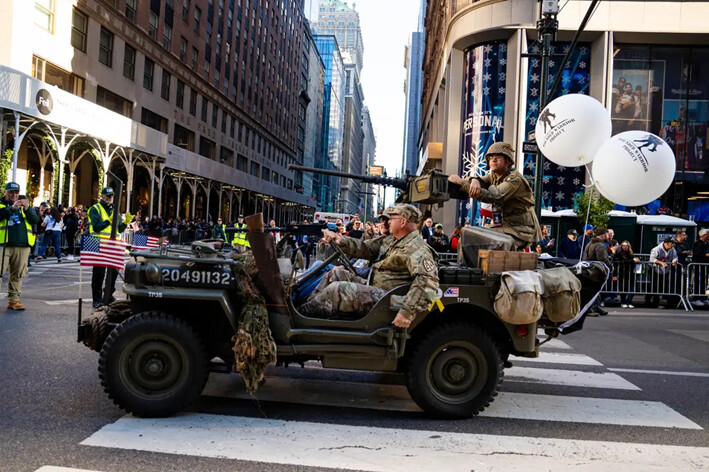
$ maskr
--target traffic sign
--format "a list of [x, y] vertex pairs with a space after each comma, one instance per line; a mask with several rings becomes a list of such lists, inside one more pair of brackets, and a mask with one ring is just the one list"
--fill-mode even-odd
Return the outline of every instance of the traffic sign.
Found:
[[526, 154], [536, 154], [539, 150], [537, 145], [536, 142], [523, 142], [522, 151]]

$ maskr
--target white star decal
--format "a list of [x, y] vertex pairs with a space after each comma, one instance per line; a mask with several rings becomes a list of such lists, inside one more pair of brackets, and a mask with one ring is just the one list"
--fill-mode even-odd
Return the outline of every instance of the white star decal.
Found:
[[530, 82], [532, 83], [536, 83], [540, 81], [540, 77], [539, 74], [533, 73], [530, 77]]
[[555, 196], [557, 201], [559, 200], [563, 200], [565, 198], [565, 194], [563, 192], [559, 191], [560, 192], [557, 192]]
[[529, 111], [531, 112], [538, 111], [538, 103], [536, 102], [531, 102], [529, 106]]
[[586, 63], [582, 61], [582, 62], [579, 63], [579, 68], [581, 69], [585, 69], [587, 65]]
[[491, 74], [489, 73], [485, 73], [483, 76], [483, 80], [486, 82], [490, 80], [491, 78]]
[[534, 162], [531, 160], [529, 160], [526, 165], [526, 168], [530, 170], [533, 170], [534, 168]]
[[540, 51], [538, 46], [536, 44], [529, 49], [529, 53], [534, 54], [538, 54], [539, 52]]
[[505, 87], [500, 87], [498, 90], [498, 92], [500, 95], [505, 94], [506, 90]]
[[487, 53], [491, 53], [493, 49], [494, 48], [490, 45], [488, 45], [484, 47], [484, 52]]
[[[566, 170], [566, 167], [559, 165], [557, 166], [558, 170], [562, 172]], [[558, 182], [561, 184], [563, 184], [563, 180], [562, 182]]]
[[568, 45], [564, 46], [563, 51], [565, 55], [568, 51], [569, 51], [570, 47], [571, 46]]

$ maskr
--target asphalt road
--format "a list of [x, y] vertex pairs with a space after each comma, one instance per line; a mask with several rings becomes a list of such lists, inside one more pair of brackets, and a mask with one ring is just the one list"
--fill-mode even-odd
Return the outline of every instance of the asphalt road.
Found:
[[548, 344], [538, 360], [514, 360], [499, 397], [482, 415], [463, 421], [443, 421], [426, 418], [411, 402], [399, 376], [326, 370], [311, 362], [304, 368], [273, 369], [254, 399], [245, 394], [237, 374], [213, 374], [204, 393], [190, 410], [169, 420], [140, 420], [124, 414], [104, 393], [97, 374], [98, 354], [76, 342], [76, 302], [80, 289], [89, 298], [89, 269], [80, 285], [77, 263], [43, 262], [32, 267], [24, 285], [25, 312], [0, 312], [0, 471], [50, 471], [54, 467], [98, 471], [278, 471], [350, 469], [367, 470], [596, 470], [613, 466], [619, 470], [700, 470], [709, 468], [709, 407], [709, 312], [686, 313], [674, 310], [611, 310], [611, 316], [588, 319], [584, 330]]

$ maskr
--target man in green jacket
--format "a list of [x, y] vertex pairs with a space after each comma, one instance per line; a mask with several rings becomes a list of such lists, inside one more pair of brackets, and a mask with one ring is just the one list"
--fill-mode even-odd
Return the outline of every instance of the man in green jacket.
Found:
[[20, 302], [21, 292], [21, 279], [28, 274], [28, 260], [30, 251], [35, 242], [35, 237], [32, 226], [39, 223], [39, 218], [25, 196], [19, 197], [20, 186], [14, 182], [10, 182], [5, 185], [4, 195], [0, 200], [0, 243], [2, 247], [2, 256], [0, 276], [4, 276], [5, 270], [9, 268], [8, 291], [8, 309], [21, 311], [27, 308]]

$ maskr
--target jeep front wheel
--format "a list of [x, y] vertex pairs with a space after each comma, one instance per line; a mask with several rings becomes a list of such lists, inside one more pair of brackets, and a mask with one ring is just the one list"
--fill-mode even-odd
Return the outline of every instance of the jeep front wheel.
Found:
[[437, 327], [417, 343], [406, 367], [406, 382], [408, 391], [415, 402], [428, 414], [442, 418], [467, 418], [480, 412], [492, 402], [497, 394], [503, 378], [503, 362], [499, 349], [491, 337], [481, 328], [471, 324], [451, 323]]
[[157, 417], [168, 416], [181, 410], [203, 390], [208, 374], [208, 362], [206, 350], [198, 333], [186, 322], [173, 316], [156, 312], [147, 312], [130, 317], [112, 331], [102, 348], [99, 363], [99, 374], [105, 391], [118, 406], [129, 412], [141, 417]]

